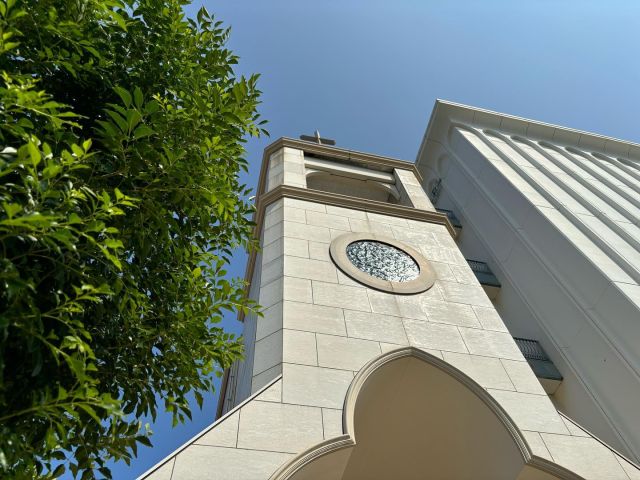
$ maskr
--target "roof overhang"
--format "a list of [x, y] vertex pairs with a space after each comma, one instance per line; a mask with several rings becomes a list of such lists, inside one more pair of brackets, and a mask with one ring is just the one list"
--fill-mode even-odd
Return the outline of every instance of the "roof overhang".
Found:
[[415, 163], [420, 169], [420, 164], [429, 160], [429, 150], [430, 144], [443, 145], [452, 124], [460, 124], [482, 129], [497, 130], [506, 134], [519, 135], [530, 139], [579, 148], [598, 153], [640, 161], [640, 144], [605, 136], [510, 115], [443, 100], [437, 99], [434, 106], [426, 131], [422, 139]]

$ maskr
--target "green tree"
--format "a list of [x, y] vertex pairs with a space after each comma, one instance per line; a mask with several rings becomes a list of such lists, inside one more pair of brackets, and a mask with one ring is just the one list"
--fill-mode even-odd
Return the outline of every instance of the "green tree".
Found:
[[241, 343], [217, 326], [224, 312], [257, 308], [245, 297], [243, 282], [227, 280], [225, 268], [234, 247], [252, 248], [249, 192], [237, 177], [246, 168], [243, 139], [265, 133], [257, 112], [260, 92], [256, 87], [257, 76], [237, 77], [232, 69], [238, 58], [225, 47], [229, 32], [202, 8], [195, 20], [185, 18], [181, 0], [0, 0], [0, 475], [4, 478], [56, 477], [67, 471], [84, 479], [111, 475], [105, 464], [112, 459], [130, 461], [139, 443], [149, 445], [149, 434], [137, 419], [164, 409], [173, 414], [175, 424], [190, 416], [187, 398], [191, 391], [201, 405], [203, 393], [213, 390], [213, 375], [241, 356]]

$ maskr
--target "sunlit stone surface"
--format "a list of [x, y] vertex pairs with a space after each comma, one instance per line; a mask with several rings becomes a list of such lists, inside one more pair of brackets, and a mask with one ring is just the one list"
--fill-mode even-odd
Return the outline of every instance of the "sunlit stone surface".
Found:
[[374, 277], [389, 281], [398, 282], [404, 282], [412, 280], [418, 277], [419, 273], [419, 268], [416, 262], [406, 253], [399, 249], [381, 242], [371, 241], [359, 241], [351, 243], [347, 247], [347, 256], [352, 263], [360, 270]]

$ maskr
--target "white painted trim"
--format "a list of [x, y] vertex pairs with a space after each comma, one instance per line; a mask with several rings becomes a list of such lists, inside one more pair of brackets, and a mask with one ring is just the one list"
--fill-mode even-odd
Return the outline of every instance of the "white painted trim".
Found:
[[[635, 375], [636, 373], [613, 343], [600, 331], [596, 321], [587, 310], [583, 309], [575, 299], [576, 294], [565, 282], [561, 281], [562, 277], [554, 266], [542, 261], [543, 257], [538, 250], [513, 224], [506, 213], [503, 205], [495, 202], [490, 192], [480, 185], [476, 184], [479, 192], [482, 196], [502, 218], [522, 244], [538, 261], [541, 266], [558, 285], [582, 312], [585, 318], [596, 326], [600, 334], [612, 349], [620, 361]], [[517, 292], [537, 324], [578, 381], [595, 406], [601, 413], [604, 420], [618, 440], [632, 451], [631, 446], [608, 414], [606, 408], [601, 405], [599, 397], [594, 394], [591, 384], [575, 367], [574, 363], [567, 358], [565, 351], [558, 345], [554, 335], [550, 332], [549, 328], [539, 315], [534, 307], [529, 304], [527, 297], [513, 280], [508, 270], [503, 270], [502, 273]], [[473, 179], [473, 174], [468, 167], [451, 148], [443, 145], [448, 156], [456, 161], [467, 180]], [[466, 218], [466, 221], [477, 234], [480, 241], [485, 249], [493, 255], [495, 254], [489, 244], [480, 233], [481, 229], [476, 226], [472, 218]], [[463, 208], [456, 202], [456, 197], [450, 197], [459, 211], [464, 212]], [[613, 450], [607, 443], [594, 436], [598, 441]], [[472, 128], [461, 126], [473, 132]], [[461, 127], [460, 123], [453, 126]]]
[[[557, 125], [470, 106], [440, 99], [436, 99], [427, 128], [421, 142], [416, 159], [416, 166], [419, 166], [422, 160], [423, 154], [429, 140], [438, 142], [437, 135], [431, 135], [437, 128], [442, 127], [448, 122], [458, 121], [469, 124], [477, 128], [505, 129], [516, 135], [518, 130], [526, 132], [524, 136], [529, 136], [529, 130], [534, 127], [536, 140], [559, 141], [553, 138], [560, 132], [575, 135], [575, 142], [570, 142], [578, 146], [583, 142], [603, 145], [600, 149], [603, 154], [618, 156], [622, 154], [628, 158], [634, 153], [640, 152], [640, 144], [598, 134], [565, 127]], [[506, 119], [508, 126], [503, 126]]]

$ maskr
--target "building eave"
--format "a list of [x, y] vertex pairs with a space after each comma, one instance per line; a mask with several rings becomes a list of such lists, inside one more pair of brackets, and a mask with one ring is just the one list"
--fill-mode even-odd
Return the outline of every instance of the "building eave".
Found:
[[521, 136], [540, 141], [546, 141], [565, 146], [571, 146], [606, 155], [625, 158], [640, 161], [640, 144], [602, 135], [524, 118], [444, 100], [436, 99], [427, 128], [421, 142], [416, 159], [416, 166], [425, 161], [425, 154], [428, 142], [442, 143], [448, 133], [449, 127], [452, 123], [463, 124], [482, 129], [498, 130], [509, 134]]

